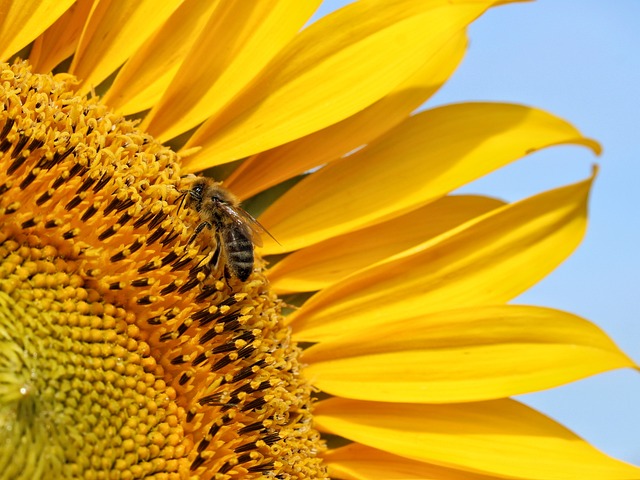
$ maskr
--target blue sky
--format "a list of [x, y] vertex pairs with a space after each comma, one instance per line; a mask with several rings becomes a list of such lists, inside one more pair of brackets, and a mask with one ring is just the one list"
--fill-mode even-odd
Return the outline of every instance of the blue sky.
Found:
[[[640, 363], [640, 224], [638, 212], [640, 203], [640, 6], [640, 0], [617, 0], [613, 2], [598, 0], [540, 0], [536, 2], [508, 5], [494, 9], [478, 20], [470, 29], [471, 46], [462, 65], [448, 84], [429, 102], [429, 106], [472, 100], [516, 102], [543, 108], [570, 121], [584, 133], [602, 143], [605, 152], [597, 159], [586, 149], [575, 147], [558, 147], [537, 153], [466, 187], [465, 192], [482, 193], [512, 201], [587, 177], [594, 162], [600, 164], [600, 172], [591, 198], [589, 228], [585, 241], [576, 253], [541, 283], [517, 299], [518, 303], [551, 306], [588, 318], [603, 328], [625, 352]], [[549, 391], [523, 396], [521, 400], [556, 419], [610, 455], [640, 465], [640, 374], [628, 370], [607, 373]], [[323, 6], [324, 13], [348, 2], [331, 0]]]

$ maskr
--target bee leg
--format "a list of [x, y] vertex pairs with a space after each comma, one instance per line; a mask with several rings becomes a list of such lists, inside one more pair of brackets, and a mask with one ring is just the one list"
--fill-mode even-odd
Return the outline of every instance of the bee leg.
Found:
[[[214, 252], [209, 262], [209, 266], [214, 269], [217, 269], [220, 263], [221, 258], [222, 254], [222, 242], [219, 234], [217, 232], [215, 236], [216, 243], [216, 247]], [[226, 263], [224, 262], [223, 273], [226, 285], [231, 289], [229, 281], [231, 277], [230, 272]]]
[[[210, 260], [208, 263], [209, 268], [213, 269], [217, 269], [219, 265], [221, 257], [222, 251], [222, 245], [220, 237], [216, 232], [215, 238], [216, 242], [216, 247]], [[230, 272], [227, 264], [225, 262], [223, 269], [223, 276], [227, 285], [231, 290], [230, 280], [232, 276]]]
[[[210, 271], [212, 267], [218, 266], [217, 265], [220, 253], [220, 244], [218, 239], [218, 235], [216, 233], [216, 248], [210, 257], [206, 256], [200, 260], [200, 262], [191, 271], [192, 274], [196, 274], [202, 270]], [[194, 240], [196, 235], [200, 233], [205, 226], [212, 227], [208, 222], [204, 222], [199, 224], [189, 241], [190, 244]], [[207, 259], [209, 258], [205, 265], [204, 263]]]
[[[216, 243], [216, 247], [210, 260], [208, 266], [213, 269], [217, 269], [219, 265], [221, 256], [222, 246], [221, 239], [217, 233], [215, 237]], [[225, 263], [223, 271], [223, 275], [226, 283], [229, 288], [231, 288], [229, 281], [231, 277], [229, 270], [227, 265]]]
[[230, 285], [230, 280], [232, 276], [230, 271], [228, 267], [229, 266], [225, 264], [224, 269], [224, 274], [225, 282], [230, 290], [232, 290], [231, 283]]
[[221, 246], [220, 239], [218, 235], [216, 235], [216, 247], [211, 258], [208, 264], [214, 268], [216, 268], [217, 267], [220, 259], [221, 250]]
[[195, 228], [194, 232], [187, 243], [187, 245], [191, 244], [197, 237], [202, 231], [205, 227], [208, 227], [209, 229], [213, 228], [212, 224], [208, 222], [202, 222]]

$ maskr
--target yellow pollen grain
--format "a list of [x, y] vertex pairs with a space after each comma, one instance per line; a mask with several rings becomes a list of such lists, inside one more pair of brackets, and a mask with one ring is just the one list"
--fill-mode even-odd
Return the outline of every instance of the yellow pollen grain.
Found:
[[209, 265], [214, 246], [202, 240], [188, 242], [200, 217], [188, 208], [179, 209], [181, 176], [179, 156], [94, 99], [75, 95], [72, 75], [35, 75], [25, 62], [0, 66], [0, 162], [0, 338], [11, 347], [0, 352], [0, 434], [4, 456], [0, 457], [0, 478], [36, 480], [46, 478], [123, 479], [184, 479], [328, 478], [318, 454], [324, 448], [311, 424], [312, 387], [299, 375], [298, 350], [289, 337], [276, 298], [269, 290], [264, 275], [258, 269], [245, 283], [224, 277], [223, 265]]

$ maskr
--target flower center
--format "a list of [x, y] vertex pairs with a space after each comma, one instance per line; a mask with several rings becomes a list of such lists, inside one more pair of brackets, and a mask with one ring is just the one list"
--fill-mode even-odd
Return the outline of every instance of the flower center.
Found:
[[200, 220], [195, 210], [180, 206], [180, 160], [176, 154], [94, 99], [76, 96], [71, 75], [33, 75], [27, 64], [1, 65], [0, 112], [0, 433], [0, 469], [11, 478], [115, 478], [141, 478], [157, 474], [157, 478], [258, 478], [268, 474], [281, 478], [325, 478], [327, 473], [317, 455], [324, 447], [312, 426], [311, 387], [299, 374], [297, 347], [290, 340], [290, 332], [283, 324], [279, 303], [259, 269], [245, 281], [224, 275], [224, 266], [210, 263], [215, 247], [214, 234], [192, 236]]

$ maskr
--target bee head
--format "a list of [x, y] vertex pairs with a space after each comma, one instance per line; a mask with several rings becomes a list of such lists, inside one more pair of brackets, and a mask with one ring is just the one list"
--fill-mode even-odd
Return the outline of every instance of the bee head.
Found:
[[197, 182], [199, 183], [195, 183], [188, 192], [188, 193], [193, 200], [197, 201], [201, 201], [202, 199], [204, 189], [205, 185], [204, 182]]

